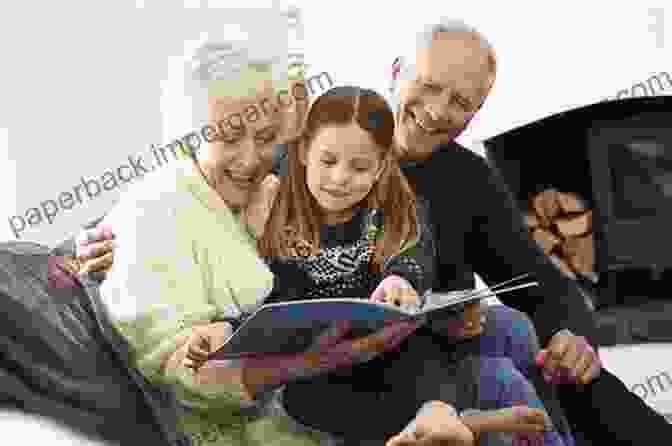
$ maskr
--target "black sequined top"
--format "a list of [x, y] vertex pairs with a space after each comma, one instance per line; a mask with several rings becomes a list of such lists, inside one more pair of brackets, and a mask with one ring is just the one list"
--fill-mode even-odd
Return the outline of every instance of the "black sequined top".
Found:
[[428, 207], [423, 202], [419, 202], [417, 208], [419, 234], [416, 240], [401, 247], [398, 255], [386, 259], [382, 273], [372, 271], [371, 262], [374, 257], [373, 242], [379, 235], [384, 225], [384, 217], [379, 209], [358, 208], [350, 221], [336, 225], [322, 225], [320, 232], [320, 249], [316, 254], [302, 253], [292, 256], [283, 256], [266, 260], [275, 276], [274, 289], [266, 303], [302, 299], [333, 298], [368, 298], [381, 280], [390, 275], [398, 275], [409, 281], [420, 296], [431, 286], [434, 272], [435, 254], [433, 232], [429, 223]]

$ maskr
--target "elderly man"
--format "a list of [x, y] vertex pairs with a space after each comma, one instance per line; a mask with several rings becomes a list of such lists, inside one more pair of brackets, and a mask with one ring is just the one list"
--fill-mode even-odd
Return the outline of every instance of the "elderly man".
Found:
[[[445, 22], [430, 27], [422, 33], [415, 54], [408, 59], [400, 58], [394, 66], [392, 93], [397, 111], [397, 137], [406, 159], [404, 173], [415, 183], [417, 192], [430, 198], [440, 238], [439, 253], [440, 289], [462, 288], [477, 273], [488, 283], [493, 284], [521, 273], [531, 272], [542, 285], [500, 297], [504, 304], [530, 315], [545, 348], [539, 354], [538, 365], [542, 367], [547, 381], [560, 384], [558, 394], [571, 424], [593, 442], [630, 445], [655, 437], [653, 432], [669, 437], [671, 429], [663, 417], [655, 413], [609, 372], [601, 369], [594, 338], [595, 324], [583, 297], [574, 282], [563, 277], [523, 231], [518, 211], [502, 181], [482, 159], [453, 142], [479, 110], [493, 85], [496, 72], [496, 58], [490, 45], [478, 32], [461, 23]], [[423, 440], [406, 437], [393, 444], [433, 444], [432, 435], [440, 437], [442, 429], [450, 424], [450, 410], [441, 404], [432, 404], [419, 422]], [[489, 345], [484, 336], [475, 348]]]

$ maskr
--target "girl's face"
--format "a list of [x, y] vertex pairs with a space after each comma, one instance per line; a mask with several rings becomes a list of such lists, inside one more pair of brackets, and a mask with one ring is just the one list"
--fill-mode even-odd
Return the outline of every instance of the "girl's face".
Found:
[[326, 126], [318, 130], [304, 153], [302, 161], [306, 168], [307, 188], [323, 210], [325, 223], [336, 223], [343, 219], [343, 216], [367, 196], [384, 168], [381, 158], [381, 150], [366, 131], [362, 130], [355, 122], [346, 125]]

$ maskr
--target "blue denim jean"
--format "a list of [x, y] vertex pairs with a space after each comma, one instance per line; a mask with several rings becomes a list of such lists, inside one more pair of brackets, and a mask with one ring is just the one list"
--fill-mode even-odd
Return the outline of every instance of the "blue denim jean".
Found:
[[[483, 333], [477, 338], [470, 341], [466, 348], [470, 353], [493, 358], [509, 358], [517, 370], [536, 387], [537, 393], [546, 392], [544, 400], [546, 410], [555, 410], [553, 420], [562, 436], [565, 446], [574, 446], [575, 442], [562, 413], [558, 400], [554, 398], [554, 393], [551, 385], [543, 382], [534, 362], [536, 355], [540, 349], [538, 337], [530, 319], [523, 313], [501, 304], [484, 306], [483, 311], [486, 320]], [[489, 393], [496, 393], [491, 383], [496, 382], [491, 379], [489, 365], [485, 364], [483, 370], [482, 392], [485, 396]], [[505, 390], [513, 393], [498, 398], [498, 404], [505, 404], [506, 400], [512, 401], [519, 397], [524, 397], [515, 393], [521, 391], [512, 386]], [[507, 373], [506, 368], [502, 368], [501, 373]]]

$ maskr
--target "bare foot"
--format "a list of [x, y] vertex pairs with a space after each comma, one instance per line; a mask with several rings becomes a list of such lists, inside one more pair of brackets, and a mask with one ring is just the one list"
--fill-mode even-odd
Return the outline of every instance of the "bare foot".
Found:
[[518, 433], [541, 432], [552, 429], [552, 424], [548, 416], [544, 410], [532, 408], [525, 406], [514, 406], [514, 407], [485, 411], [466, 411], [462, 413], [461, 418], [464, 424], [473, 432], [477, 434], [492, 432], [501, 433]]

